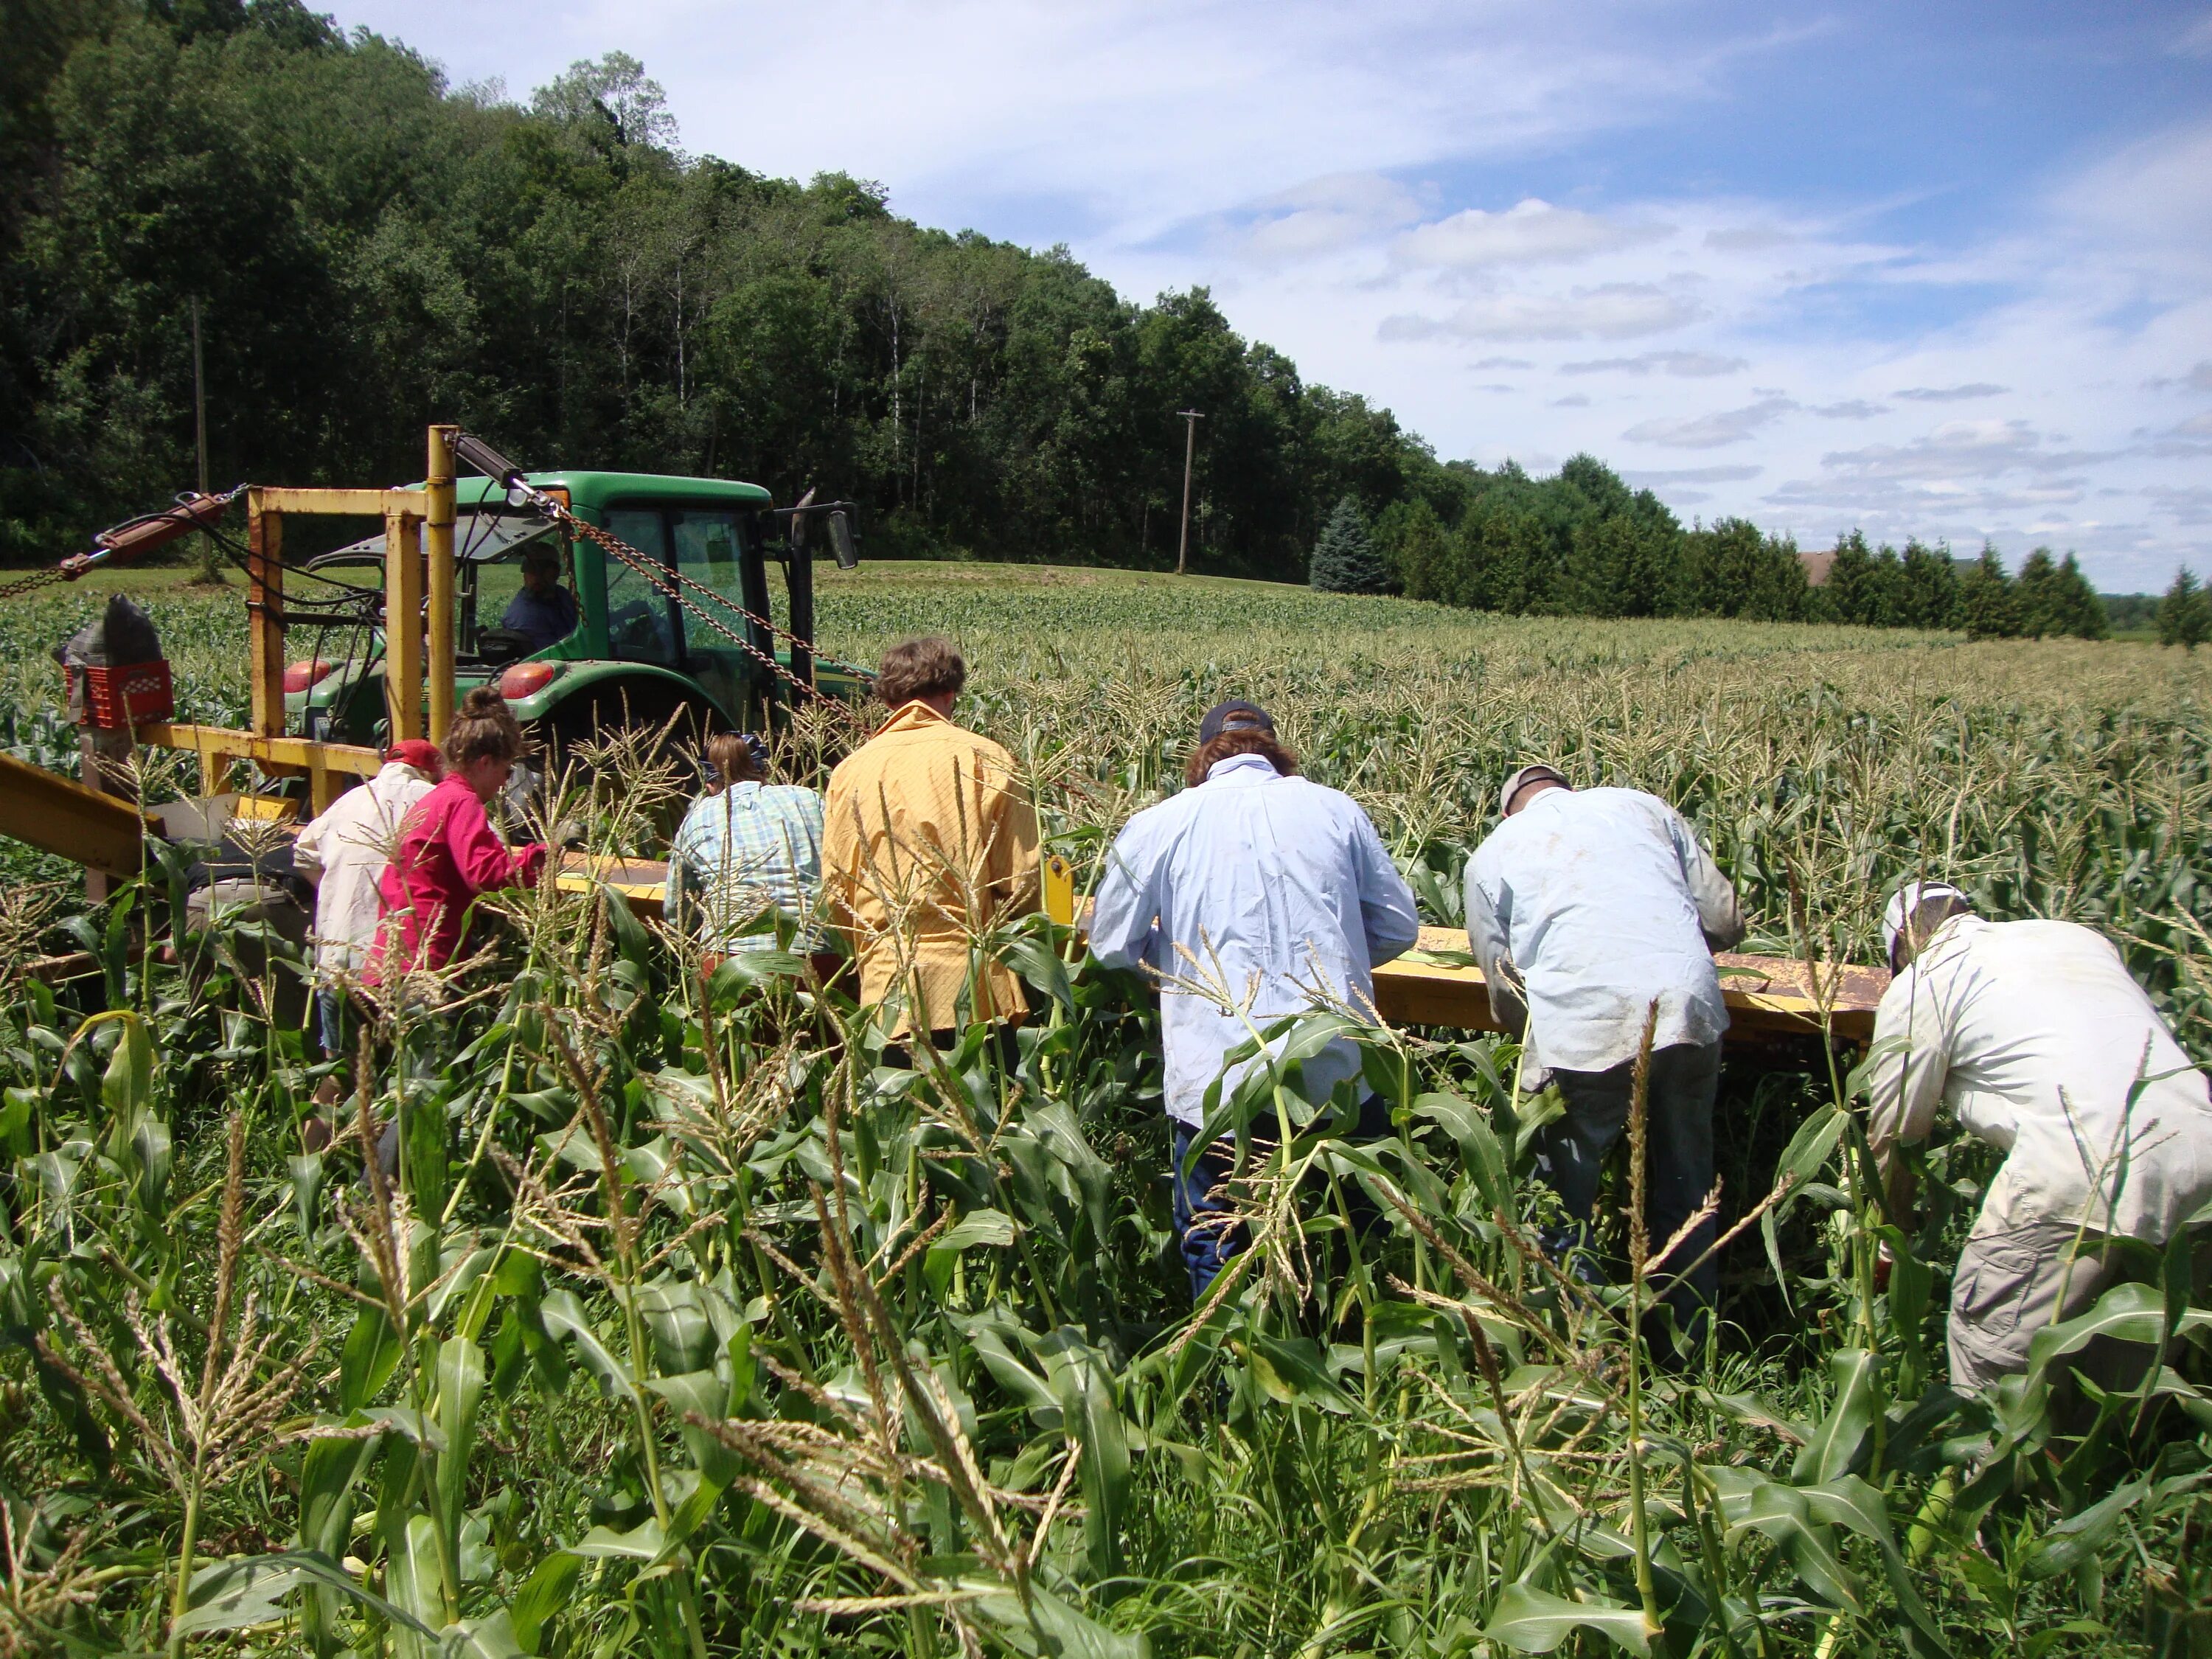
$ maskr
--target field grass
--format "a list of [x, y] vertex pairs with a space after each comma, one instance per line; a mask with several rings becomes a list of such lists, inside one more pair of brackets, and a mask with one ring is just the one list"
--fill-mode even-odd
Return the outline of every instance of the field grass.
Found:
[[[1947, 1274], [1990, 1162], [1963, 1142], [1929, 1154], [1927, 1212], [1899, 1227], [1873, 1196], [1850, 1086], [1812, 1054], [1729, 1068], [1723, 1140], [1725, 1303], [1711, 1350], [1658, 1370], [1635, 1336], [1650, 1295], [1614, 1224], [1615, 1286], [1561, 1281], [1530, 1242], [1546, 1208], [1510, 1042], [1360, 1028], [1396, 1136], [1358, 1149], [1317, 1119], [1252, 1155], [1247, 1277], [1194, 1317], [1169, 1243], [1153, 1018], [1140, 988], [1084, 964], [1041, 924], [977, 943], [1022, 969], [1039, 1006], [1008, 1057], [975, 1031], [942, 1063], [889, 1067], [858, 1010], [805, 989], [795, 957], [702, 981], [690, 951], [584, 898], [517, 896], [486, 962], [438, 1012], [393, 1006], [325, 1113], [318, 1066], [272, 1011], [278, 967], [250, 924], [186, 927], [162, 867], [124, 904], [75, 920], [64, 871], [9, 855], [0, 963], [60, 943], [93, 949], [103, 975], [62, 994], [15, 982], [0, 1030], [9, 1172], [0, 1182], [0, 1651], [294, 1653], [1316, 1655], [2198, 1654], [2212, 1650], [2212, 1453], [2201, 1335], [2174, 1343], [2163, 1389], [2094, 1403], [2054, 1353], [2016, 1395], [1968, 1402], [1941, 1389]], [[1906, 872], [1958, 878], [1995, 915], [2069, 915], [2107, 928], [2200, 1056], [2208, 1051], [2207, 661], [2136, 644], [2002, 644], [1812, 627], [1510, 619], [1228, 581], [1029, 567], [878, 565], [821, 577], [823, 648], [864, 662], [912, 632], [951, 634], [972, 665], [964, 715], [1024, 757], [1060, 845], [1084, 860], [1176, 775], [1204, 707], [1243, 694], [1274, 709], [1307, 772], [1361, 799], [1439, 922], [1508, 767], [1537, 757], [1680, 804], [1741, 888], [1765, 949], [1871, 957], [1878, 898]], [[58, 764], [73, 754], [46, 652], [95, 601], [74, 592], [0, 611], [0, 742]], [[244, 703], [242, 598], [148, 585], [191, 718], [236, 719]], [[634, 744], [564, 800], [609, 847], [640, 838], [688, 781]], [[2212, 1324], [2153, 1295], [2130, 1328]], [[389, 1122], [398, 1172], [380, 1179], [361, 1142]], [[837, 734], [817, 726], [784, 760], [803, 773]], [[1279, 1106], [1265, 1075], [1240, 1110], [1272, 1126]], [[30, 877], [64, 881], [43, 915]]]

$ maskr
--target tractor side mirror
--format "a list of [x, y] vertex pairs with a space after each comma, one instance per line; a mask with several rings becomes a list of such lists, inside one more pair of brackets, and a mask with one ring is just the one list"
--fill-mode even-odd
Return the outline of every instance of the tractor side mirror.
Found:
[[849, 515], [845, 510], [832, 510], [828, 516], [828, 532], [836, 564], [842, 569], [851, 570], [859, 564], [859, 552]]

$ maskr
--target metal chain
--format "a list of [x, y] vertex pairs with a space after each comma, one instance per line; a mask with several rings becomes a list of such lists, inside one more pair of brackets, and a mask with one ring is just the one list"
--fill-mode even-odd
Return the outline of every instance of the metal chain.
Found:
[[35, 572], [20, 580], [0, 586], [0, 601], [5, 601], [48, 585], [60, 582], [64, 577], [58, 569], [50, 568]]
[[[823, 694], [721, 621], [685, 597], [679, 584], [691, 586], [750, 622], [812, 653], [812, 645], [714, 589], [659, 562], [649, 559], [601, 527], [585, 521], [550, 497], [540, 504], [550, 507], [556, 517], [633, 569], [659, 592], [667, 596], [794, 689], [820, 698]], [[869, 671], [812, 653], [830, 665], [872, 679]]]

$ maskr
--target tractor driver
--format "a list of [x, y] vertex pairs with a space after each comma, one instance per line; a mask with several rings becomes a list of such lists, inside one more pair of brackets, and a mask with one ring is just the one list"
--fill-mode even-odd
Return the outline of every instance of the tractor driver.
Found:
[[566, 638], [576, 627], [580, 615], [574, 596], [560, 583], [560, 555], [541, 540], [528, 546], [521, 559], [522, 587], [510, 602], [501, 617], [501, 628], [523, 635], [530, 652], [540, 651]]

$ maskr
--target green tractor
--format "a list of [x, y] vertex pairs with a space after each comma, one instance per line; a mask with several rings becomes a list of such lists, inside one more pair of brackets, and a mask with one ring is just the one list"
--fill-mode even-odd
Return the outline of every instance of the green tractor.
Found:
[[[514, 714], [556, 753], [600, 731], [670, 723], [695, 736], [721, 726], [768, 732], [810, 694], [856, 701], [868, 690], [865, 671], [819, 659], [813, 652], [815, 531], [819, 528], [841, 568], [857, 564], [852, 505], [841, 501], [775, 508], [762, 487], [725, 480], [593, 471], [563, 471], [458, 480], [454, 532], [454, 696], [495, 684]], [[383, 746], [388, 738], [382, 628], [362, 621], [362, 607], [337, 605], [314, 630], [314, 649], [285, 668], [287, 728], [322, 742]], [[380, 534], [308, 560], [304, 573], [341, 592], [366, 592], [380, 581], [386, 544]], [[784, 566], [785, 620], [774, 619], [768, 568], [772, 562]], [[566, 509], [574, 525], [545, 508], [549, 501]]]

